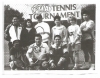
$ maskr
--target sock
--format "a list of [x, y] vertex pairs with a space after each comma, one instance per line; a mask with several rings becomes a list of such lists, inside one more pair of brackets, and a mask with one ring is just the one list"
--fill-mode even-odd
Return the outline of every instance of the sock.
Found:
[[74, 67], [77, 67], [78, 65], [79, 64], [75, 64]]
[[91, 64], [91, 67], [94, 67], [95, 65], [96, 64]]

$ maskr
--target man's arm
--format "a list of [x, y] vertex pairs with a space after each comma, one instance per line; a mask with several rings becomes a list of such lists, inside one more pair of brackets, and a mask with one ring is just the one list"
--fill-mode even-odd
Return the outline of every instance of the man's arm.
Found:
[[9, 30], [11, 26], [12, 25], [8, 25], [5, 30], [4, 32], [4, 36], [5, 40], [10, 41]]
[[29, 48], [26, 54], [26, 56], [28, 59], [30, 64], [33, 62], [32, 57], [32, 48]]
[[12, 61], [15, 61], [15, 59], [14, 55], [11, 55], [10, 57]]
[[55, 68], [56, 66], [54, 62], [53, 56], [54, 58], [53, 54], [53, 50], [51, 46], [50, 48], [49, 57], [49, 61], [48, 61], [50, 65], [50, 68]]
[[88, 27], [85, 27], [82, 31], [86, 32], [87, 31], [91, 30], [94, 26], [94, 22], [92, 20], [90, 23], [89, 21]]

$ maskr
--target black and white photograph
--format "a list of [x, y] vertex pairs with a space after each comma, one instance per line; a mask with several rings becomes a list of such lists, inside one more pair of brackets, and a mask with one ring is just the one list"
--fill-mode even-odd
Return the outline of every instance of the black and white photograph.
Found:
[[24, 71], [28, 70], [26, 71], [49, 70], [47, 71], [56, 70], [60, 70], [58, 71], [65, 70], [71, 70], [69, 71], [78, 70], [86, 70], [88, 71], [95, 70], [95, 51], [96, 29], [95, 30], [96, 24], [96, 4], [34, 4], [36, 3], [30, 4], [19, 4], [15, 3], [17, 4], [5, 4], [3, 5], [4, 9], [4, 43], [4, 53], [3, 51], [4, 57], [4, 70], [15, 71], [23, 70]]

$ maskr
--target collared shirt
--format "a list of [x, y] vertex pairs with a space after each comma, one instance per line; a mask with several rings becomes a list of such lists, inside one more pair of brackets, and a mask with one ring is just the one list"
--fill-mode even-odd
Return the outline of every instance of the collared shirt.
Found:
[[[88, 21], [84, 21], [80, 26], [81, 32], [82, 30], [82, 40], [92, 39], [93, 38], [94, 40], [94, 28], [95, 26], [94, 21], [90, 20]], [[85, 28], [90, 30], [86, 31], [86, 32], [87, 33], [83, 32], [84, 27]]]
[[35, 44], [37, 43], [32, 43], [34, 44], [30, 45], [26, 54], [27, 57], [30, 62], [33, 60], [31, 59], [35, 59], [34, 58], [38, 60], [44, 60], [45, 56], [45, 54], [49, 53], [49, 48], [47, 44], [45, 43], [41, 43], [41, 46], [40, 47]]

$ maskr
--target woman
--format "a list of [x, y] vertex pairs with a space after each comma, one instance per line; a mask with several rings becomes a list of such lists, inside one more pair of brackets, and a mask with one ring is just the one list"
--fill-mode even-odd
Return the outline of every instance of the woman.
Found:
[[52, 26], [51, 33], [51, 43], [54, 44], [54, 36], [56, 35], [60, 35], [61, 37], [62, 44], [63, 42], [64, 44], [67, 43], [67, 30], [65, 26], [61, 24], [61, 17], [59, 16], [55, 16], [54, 19], [54, 23], [56, 24], [53, 28]]
[[34, 44], [34, 42], [36, 31], [33, 26], [32, 23], [33, 22], [29, 19], [27, 19], [25, 23], [25, 27], [22, 29], [21, 36], [21, 41], [22, 47], [26, 47], [32, 44], [33, 42]]
[[82, 36], [81, 31], [79, 25], [77, 25], [77, 19], [76, 18], [72, 16], [69, 21], [71, 25], [68, 27], [68, 31], [69, 35], [68, 37], [69, 39], [68, 43], [69, 41], [69, 53], [72, 60], [73, 60], [73, 53], [75, 54], [74, 61], [75, 59], [75, 63], [73, 69], [74, 70], [75, 70], [79, 68], [79, 52], [81, 49], [81, 34]]

